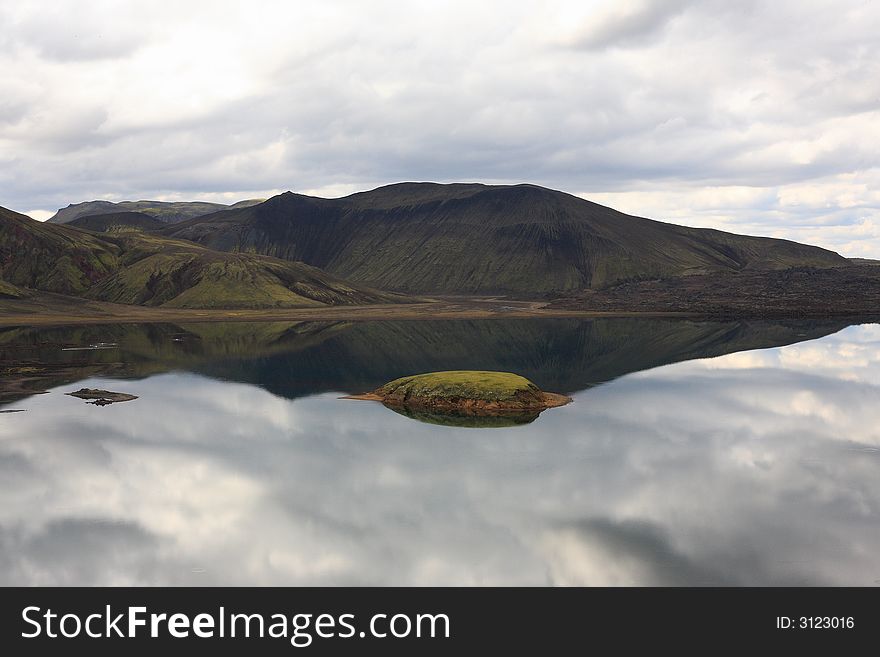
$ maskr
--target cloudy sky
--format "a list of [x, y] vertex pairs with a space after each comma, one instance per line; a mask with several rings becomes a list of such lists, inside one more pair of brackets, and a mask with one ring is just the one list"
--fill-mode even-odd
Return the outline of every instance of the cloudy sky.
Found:
[[498, 2], [271, 2], [129, 2], [0, 0], [0, 204], [42, 219], [69, 203], [99, 198], [233, 201], [288, 190], [334, 196], [402, 180], [532, 182], [568, 191], [634, 214], [680, 223], [790, 238], [822, 245], [850, 256], [880, 256], [880, 3], [869, 0], [740, 2], [675, 0]]

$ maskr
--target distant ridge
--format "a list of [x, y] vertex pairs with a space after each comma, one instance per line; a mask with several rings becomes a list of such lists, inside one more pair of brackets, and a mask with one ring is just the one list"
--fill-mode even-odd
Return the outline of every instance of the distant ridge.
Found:
[[144, 213], [136, 212], [115, 212], [104, 214], [81, 216], [67, 223], [67, 225], [97, 232], [153, 231], [158, 230], [167, 224]]
[[57, 211], [47, 222], [53, 223], [69, 223], [80, 217], [85, 216], [126, 212], [139, 212], [154, 218], [164, 223], [173, 223], [215, 212], [244, 207], [261, 203], [263, 199], [242, 200], [232, 205], [199, 201], [185, 202], [166, 202], [149, 200], [113, 202], [102, 200], [89, 201], [70, 205]]
[[220, 251], [258, 253], [311, 264], [343, 278], [382, 289], [421, 294], [507, 294], [534, 298], [586, 289], [600, 289], [618, 282], [720, 272], [785, 269], [793, 266], [834, 267], [849, 265], [846, 259], [828, 250], [784, 240], [737, 235], [716, 230], [689, 228], [632, 216], [568, 194], [532, 185], [399, 183], [337, 199], [326, 199], [287, 192], [256, 205], [202, 216], [162, 229], [163, 234], [194, 241]]

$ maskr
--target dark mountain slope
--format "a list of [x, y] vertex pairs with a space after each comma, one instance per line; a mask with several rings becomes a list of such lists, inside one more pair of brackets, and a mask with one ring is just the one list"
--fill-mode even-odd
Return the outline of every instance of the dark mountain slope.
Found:
[[220, 253], [190, 242], [136, 232], [98, 234], [73, 227], [41, 223], [19, 214], [0, 208], [0, 278], [12, 285], [118, 303], [187, 308], [253, 308], [372, 303], [403, 300], [398, 297], [348, 283], [308, 265], [252, 254]]
[[67, 225], [96, 232], [154, 231], [164, 227], [165, 223], [148, 215], [138, 212], [116, 212], [114, 213], [82, 216], [70, 221]]
[[60, 210], [47, 221], [51, 223], [67, 223], [71, 222], [79, 217], [102, 214], [110, 214], [122, 212], [138, 212], [146, 214], [164, 223], [172, 223], [211, 213], [258, 204], [264, 199], [242, 200], [232, 205], [199, 201], [185, 202], [167, 202], [146, 200], [114, 202], [102, 200], [89, 201], [70, 205]]
[[219, 250], [260, 253], [308, 263], [348, 279], [386, 289], [424, 293], [506, 293], [528, 296], [606, 286], [620, 281], [722, 271], [786, 268], [792, 266], [843, 266], [848, 261], [833, 252], [789, 241], [736, 235], [714, 230], [688, 228], [631, 216], [564, 193], [530, 185], [498, 186], [467, 184], [400, 183], [335, 200], [285, 193], [256, 206], [203, 216], [164, 229], [165, 234], [195, 241]]

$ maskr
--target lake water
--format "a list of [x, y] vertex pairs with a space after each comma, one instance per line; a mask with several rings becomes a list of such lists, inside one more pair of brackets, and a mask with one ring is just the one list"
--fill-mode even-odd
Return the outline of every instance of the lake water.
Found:
[[[2, 404], [0, 417], [0, 583], [8, 585], [877, 585], [880, 581], [880, 326], [808, 323], [609, 320], [496, 320], [477, 322], [276, 323], [115, 326], [0, 330]], [[572, 394], [573, 404], [546, 411], [530, 424], [500, 428], [467, 428], [418, 422], [372, 402], [339, 400], [341, 394], [366, 391], [398, 375], [459, 368], [509, 370], [529, 377], [545, 390]], [[139, 395], [137, 400], [99, 407], [63, 394], [84, 386]]]

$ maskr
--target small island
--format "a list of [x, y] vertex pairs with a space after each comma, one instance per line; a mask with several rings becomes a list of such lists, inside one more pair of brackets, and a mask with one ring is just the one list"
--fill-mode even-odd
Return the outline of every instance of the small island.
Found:
[[390, 382], [369, 393], [345, 397], [351, 399], [380, 401], [387, 407], [419, 420], [425, 412], [429, 412], [436, 423], [438, 415], [463, 416], [504, 416], [510, 414], [529, 417], [530, 422], [543, 410], [569, 403], [572, 399], [564, 395], [542, 391], [533, 383], [522, 376], [505, 372], [459, 370], [429, 373], [403, 377]]
[[88, 403], [100, 406], [108, 405], [114, 403], [134, 400], [139, 397], [126, 393], [108, 391], [98, 389], [83, 388], [74, 392], [66, 393], [67, 395], [79, 398], [84, 400]]

